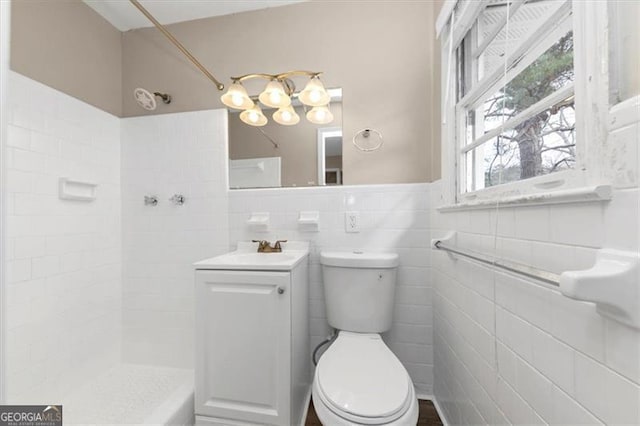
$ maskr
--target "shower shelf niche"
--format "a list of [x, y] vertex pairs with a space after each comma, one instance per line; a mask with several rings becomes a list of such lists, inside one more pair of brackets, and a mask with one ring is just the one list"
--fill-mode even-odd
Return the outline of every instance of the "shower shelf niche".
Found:
[[89, 182], [70, 179], [62, 176], [59, 180], [59, 198], [64, 200], [81, 201], [89, 202], [96, 199], [96, 192], [97, 184]]

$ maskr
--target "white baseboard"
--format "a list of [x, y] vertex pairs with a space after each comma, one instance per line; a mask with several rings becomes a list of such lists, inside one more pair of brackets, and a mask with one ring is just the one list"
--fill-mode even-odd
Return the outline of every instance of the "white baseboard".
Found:
[[426, 394], [416, 393], [417, 398], [420, 400], [427, 400], [434, 401], [435, 397], [434, 396], [430, 394]]

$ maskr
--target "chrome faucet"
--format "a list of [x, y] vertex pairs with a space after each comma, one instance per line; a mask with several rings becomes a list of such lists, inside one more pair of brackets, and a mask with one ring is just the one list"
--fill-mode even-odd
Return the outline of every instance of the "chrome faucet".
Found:
[[144, 198], [144, 204], [147, 205], [156, 206], [158, 203], [158, 198], [155, 196], [149, 196], [145, 195]]
[[173, 204], [178, 205], [183, 205], [185, 201], [185, 197], [183, 195], [179, 194], [175, 194], [168, 200], [171, 201]]
[[272, 247], [270, 242], [265, 240], [252, 240], [252, 242], [259, 242], [257, 252], [260, 253], [277, 253], [282, 252], [282, 248], [281, 243], [286, 243], [288, 240], [277, 240]]

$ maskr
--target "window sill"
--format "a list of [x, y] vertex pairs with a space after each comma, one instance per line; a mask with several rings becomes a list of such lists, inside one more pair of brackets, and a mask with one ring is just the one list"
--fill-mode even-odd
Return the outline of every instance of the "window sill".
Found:
[[437, 208], [440, 213], [470, 210], [493, 209], [497, 207], [505, 208], [574, 203], [597, 202], [603, 202], [611, 200], [612, 196], [612, 189], [611, 185], [599, 185], [593, 186], [550, 192], [511, 196], [498, 199], [490, 199], [464, 202], [456, 204], [442, 206]]

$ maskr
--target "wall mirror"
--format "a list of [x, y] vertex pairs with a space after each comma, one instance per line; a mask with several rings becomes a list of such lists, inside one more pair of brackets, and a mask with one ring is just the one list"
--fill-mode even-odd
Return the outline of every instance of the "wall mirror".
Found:
[[288, 126], [278, 124], [272, 117], [276, 109], [263, 108], [263, 113], [268, 119], [267, 125], [259, 127], [251, 126], [242, 121], [238, 110], [229, 110], [229, 189], [288, 187], [302, 187], [323, 185], [341, 185], [343, 173], [342, 150], [343, 143], [342, 120], [342, 88], [326, 89], [331, 97], [330, 110], [334, 119], [328, 124], [314, 124], [305, 118], [309, 108], [303, 105], [293, 96], [293, 108], [301, 120], [296, 124]]

